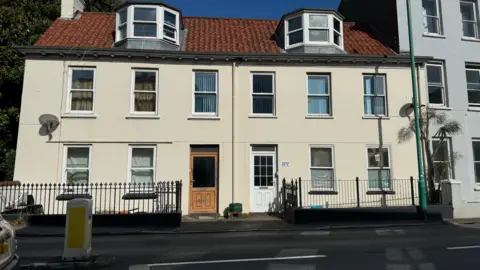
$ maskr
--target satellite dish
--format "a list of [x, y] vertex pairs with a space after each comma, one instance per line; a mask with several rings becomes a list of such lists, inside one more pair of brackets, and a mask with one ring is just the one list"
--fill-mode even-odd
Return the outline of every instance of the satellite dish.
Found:
[[410, 117], [412, 114], [414, 110], [413, 104], [411, 103], [407, 103], [400, 108], [399, 113], [400, 117]]
[[53, 139], [52, 138], [52, 133], [56, 130], [60, 123], [57, 117], [53, 115], [49, 114], [44, 114], [39, 117], [39, 122], [41, 126], [39, 133], [42, 136], [49, 136], [49, 140]]

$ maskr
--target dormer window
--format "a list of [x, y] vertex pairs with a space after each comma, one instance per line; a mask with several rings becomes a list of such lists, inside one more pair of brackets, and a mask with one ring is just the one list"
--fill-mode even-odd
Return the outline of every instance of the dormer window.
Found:
[[174, 43], [178, 45], [179, 41], [178, 33], [180, 24], [179, 19], [179, 12], [162, 6], [142, 5], [131, 5], [117, 11], [117, 28], [116, 41], [118, 42], [127, 39], [162, 39], [166, 41]]
[[289, 16], [285, 19], [285, 49], [291, 49], [299, 46], [312, 45], [310, 46], [321, 45], [335, 45], [343, 49], [343, 22], [336, 12], [322, 13], [312, 11], [308, 12], [304, 11], [302, 13]]

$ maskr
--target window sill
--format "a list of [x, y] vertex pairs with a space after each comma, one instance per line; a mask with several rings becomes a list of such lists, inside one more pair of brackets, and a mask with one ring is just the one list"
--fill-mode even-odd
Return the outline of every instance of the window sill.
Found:
[[468, 110], [469, 111], [473, 111], [480, 112], [480, 107], [468, 107], [467, 111]]
[[474, 188], [474, 191], [480, 191], [480, 186], [478, 186]]
[[331, 190], [312, 190], [314, 191], [309, 191], [308, 194], [311, 195], [337, 195], [338, 193], [337, 191]]
[[309, 115], [305, 116], [305, 119], [334, 119], [333, 116], [329, 115]]
[[75, 199], [92, 199], [92, 197], [90, 194], [86, 193], [74, 194], [65, 193], [58, 195], [56, 198], [56, 200], [61, 201], [69, 201]]
[[446, 39], [446, 36], [438, 34], [432, 33], [424, 33], [423, 36], [426, 37], [433, 38]]
[[60, 116], [62, 117], [60, 118], [69, 118], [86, 119], [96, 119], [97, 117], [97, 115], [93, 114], [65, 114]]
[[461, 41], [462, 40], [464, 41], [475, 42], [480, 42], [480, 39], [474, 38], [462, 37]]
[[371, 120], [376, 120], [381, 119], [388, 120], [391, 118], [387, 116], [363, 116], [362, 119]]
[[126, 116], [125, 119], [143, 119], [156, 120], [160, 119], [160, 116], [156, 115], [128, 115], [130, 116]]
[[433, 105], [428, 105], [429, 110], [430, 109], [439, 110], [451, 111], [452, 109], [453, 108], [449, 107], [438, 105], [439, 106]]
[[369, 195], [394, 195], [395, 193], [395, 191], [389, 190], [370, 190], [372, 191], [367, 191], [366, 194]]
[[222, 119], [218, 116], [212, 116], [204, 115], [206, 116], [200, 115], [193, 115], [186, 118], [189, 120], [220, 120]]
[[275, 115], [259, 115], [251, 114], [250, 113], [249, 118], [262, 118], [271, 119], [275, 119], [278, 117]]

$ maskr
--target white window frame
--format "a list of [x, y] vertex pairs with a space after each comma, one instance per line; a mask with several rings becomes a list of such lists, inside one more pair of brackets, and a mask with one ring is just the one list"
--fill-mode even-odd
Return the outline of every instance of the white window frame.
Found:
[[[130, 97], [131, 95], [130, 110], [130, 114], [135, 115], [158, 115], [159, 85], [158, 70], [152, 69], [138, 69], [134, 68], [136, 69], [132, 69], [131, 82], [131, 92]], [[155, 87], [155, 112], [149, 112], [135, 111], [135, 93], [153, 93], [153, 91], [139, 90], [135, 90], [135, 76], [136, 72], [150, 72], [155, 73], [156, 78]]]
[[460, 8], [462, 4], [471, 5], [473, 10], [474, 18], [474, 20], [472, 21], [468, 20], [464, 20], [462, 16], [462, 28], [463, 26], [463, 22], [465, 22], [474, 23], [475, 27], [474, 29], [475, 31], [475, 37], [470, 37], [464, 36], [463, 28], [462, 31], [462, 35], [464, 39], [479, 39], [479, 33], [478, 10], [478, 4], [477, 0], [468, 0], [470, 1], [462, 0], [464, 1], [460, 1]]
[[[440, 36], [443, 35], [442, 19], [441, 8], [441, 1], [439, 0], [432, 0], [436, 2], [435, 3], [436, 12], [437, 16], [427, 15], [426, 11], [425, 6], [424, 8], [422, 4], [422, 9], [424, 9], [425, 11], [425, 13], [423, 14], [425, 22], [425, 26], [424, 33], [430, 35], [436, 35]], [[429, 32], [428, 23], [428, 19], [426, 18], [436, 18], [438, 33], [433, 32]]]
[[[336, 179], [335, 164], [335, 155], [334, 146], [332, 145], [324, 145], [318, 144], [320, 145], [310, 145], [309, 150], [309, 172], [310, 178], [312, 182], [311, 186], [312, 190], [319, 190], [332, 191], [336, 190], [336, 184], [335, 177]], [[330, 167], [316, 167], [312, 166], [311, 162], [312, 154], [312, 149], [330, 149], [331, 151], [332, 166]], [[324, 188], [314, 187], [313, 182], [312, 174], [312, 170], [332, 170], [332, 188]]]
[[[128, 37], [128, 23], [129, 19], [128, 14], [128, 7], [126, 8], [124, 8], [117, 11], [116, 20], [116, 40], [117, 42], [125, 39]], [[120, 14], [121, 12], [125, 12], [126, 14], [126, 19], [124, 23], [121, 23], [120, 20]], [[121, 34], [120, 28], [123, 28], [121, 27], [125, 27], [125, 36], [124, 38], [120, 38], [120, 32]]]
[[[88, 156], [89, 161], [87, 170], [88, 172], [88, 182], [86, 186], [81, 186], [87, 189], [91, 183], [91, 179], [92, 157], [92, 145], [72, 144], [67, 144], [63, 146], [63, 154], [62, 175], [62, 184], [66, 186], [67, 184], [67, 169], [68, 149], [73, 148], [88, 148], [89, 150], [89, 158]], [[66, 187], [65, 191], [72, 191], [76, 189], [77, 189], [77, 187], [73, 189], [67, 189]], [[86, 169], [84, 168], [80, 168], [81, 169]], [[79, 169], [79, 168], [75, 168], [75, 169]]]
[[[157, 169], [156, 171], [157, 161], [157, 146], [155, 145], [140, 145], [130, 144], [128, 150], [128, 159], [127, 178], [127, 182], [129, 185], [131, 189], [131, 191], [139, 191], [152, 190], [156, 181], [156, 177]], [[132, 173], [134, 169], [132, 168], [133, 150], [134, 149], [153, 149], [153, 167], [148, 168], [136, 169], [135, 170], [145, 171], [150, 170], [154, 171], [153, 172], [153, 181], [151, 186], [152, 188], [151, 189], [147, 188], [143, 188], [143, 189], [138, 187], [134, 188], [132, 180]]]
[[[163, 16], [159, 14], [159, 9], [157, 6], [143, 5], [135, 5], [137, 6], [132, 6], [133, 9], [131, 19], [131, 26], [132, 32], [131, 36], [134, 38], [151, 39], [157, 39], [157, 38], [162, 35], [158, 32], [160, 28], [159, 25], [159, 21], [161, 21], [160, 17], [164, 17]], [[135, 23], [147, 24], [151, 24], [156, 26], [156, 36], [154, 37], [140, 36], [135, 36], [135, 34], [134, 27]], [[154, 21], [141, 21], [143, 20], [136, 21], [135, 18], [135, 10], [136, 8], [143, 9], [141, 8], [147, 9], [145, 8], [151, 9], [155, 9], [156, 15], [156, 20]]]
[[[383, 114], [368, 114], [365, 112], [365, 108], [363, 109], [364, 113], [364, 116], [369, 117], [376, 117], [378, 116], [383, 117], [387, 117], [388, 115], [388, 98], [387, 79], [386, 74], [363, 74], [362, 79], [363, 87], [362, 92], [363, 90], [363, 101], [365, 104], [365, 97], [384, 97], [384, 105], [385, 113]], [[384, 90], [384, 94], [382, 95], [369, 94], [365, 94], [365, 77], [383, 77]], [[374, 86], [376, 84], [373, 84], [373, 88]], [[372, 91], [375, 92], [375, 91], [376, 90]]]
[[480, 181], [477, 181], [476, 177], [477, 171], [476, 173], [475, 165], [480, 163], [480, 160], [475, 160], [475, 156], [473, 144], [475, 143], [479, 143], [480, 145], [480, 138], [473, 138], [472, 141], [472, 158], [474, 165], [474, 174], [475, 180], [474, 180], [477, 185], [480, 185]]
[[[250, 78], [251, 78], [250, 82], [251, 92], [251, 114], [255, 116], [276, 116], [276, 77], [274, 72], [252, 72]], [[256, 75], [270, 75], [272, 78], [272, 93], [254, 93], [253, 88], [253, 77]], [[254, 113], [253, 108], [253, 104], [254, 96], [273, 96], [273, 112], [271, 113]]]
[[[448, 107], [447, 88], [444, 63], [443, 61], [432, 61], [425, 64], [425, 73], [427, 84], [427, 97], [429, 94], [428, 89], [430, 86], [441, 87], [442, 89], [442, 104], [434, 103], [430, 103], [430, 99], [429, 102], [429, 106], [434, 107]], [[436, 83], [430, 83], [428, 77], [428, 66], [433, 66], [440, 67], [441, 69], [442, 83], [441, 85]]]
[[[178, 12], [176, 12], [170, 9], [163, 7], [162, 18], [163, 23], [162, 26], [162, 30], [161, 35], [162, 35], [164, 39], [171, 41], [175, 43], [178, 43], [178, 39], [179, 23], [179, 16]], [[164, 16], [165, 18], [165, 12], [167, 12], [175, 15], [176, 19], [176, 24], [177, 25], [173, 26], [165, 21]], [[175, 38], [167, 37], [169, 36], [164, 35], [164, 29], [163, 29], [165, 25], [167, 26], [175, 29]]]
[[[343, 21], [333, 16], [332, 29], [332, 35], [331, 40], [333, 45], [340, 47], [342, 50], [344, 47], [343, 29]], [[340, 39], [340, 44], [336, 44], [335, 41], [335, 40], [334, 36], [336, 32], [339, 35]], [[335, 20], [336, 20], [339, 22], [340, 32], [336, 30], [335, 29]]]
[[[322, 45], [331, 43], [334, 44], [332, 36], [333, 26], [333, 22], [332, 24], [331, 18], [332, 17], [327, 14], [323, 14], [309, 13], [304, 15], [307, 22], [308, 28], [308, 30], [306, 36], [309, 43], [314, 44], [318, 44]], [[309, 32], [310, 34], [310, 30], [327, 30], [328, 32], [328, 41], [312, 41], [311, 42]], [[327, 26], [325, 27], [314, 27], [310, 25], [310, 19], [309, 21], [310, 16], [322, 16], [327, 18]]]
[[[70, 114], [93, 114], [95, 111], [95, 100], [96, 78], [96, 68], [94, 67], [69, 67], [68, 74], [68, 83], [67, 104], [67, 108], [66, 112]], [[91, 89], [72, 89], [72, 85], [73, 73], [74, 70], [89, 70], [93, 71], [93, 88]], [[78, 110], [72, 110], [71, 106], [72, 104], [72, 92], [76, 92], [74, 91], [85, 92], [91, 92], [93, 93], [92, 98], [92, 110], [90, 111]]]
[[[468, 99], [468, 92], [471, 91], [475, 91], [480, 92], [480, 90], [474, 89], [469, 89], [468, 86], [468, 79], [466, 75], [466, 80], [467, 96], [468, 106], [471, 107], [480, 107], [480, 102], [478, 103], [470, 103], [470, 101]], [[478, 73], [480, 73], [480, 66], [478, 67], [470, 66], [469, 68], [468, 65], [465, 69], [466, 73], [468, 71], [474, 71]]]
[[[304, 20], [302, 16], [304, 16], [301, 14], [299, 15], [290, 17], [287, 19], [285, 19], [285, 30], [286, 34], [285, 39], [286, 43], [286, 47], [291, 48], [297, 47], [303, 45], [305, 42], [305, 37], [304, 24], [305, 26]], [[293, 44], [290, 45], [290, 34], [297, 32], [300, 32], [298, 31], [303, 31], [303, 35], [302, 42], [297, 43]], [[289, 21], [297, 18], [300, 18], [301, 23], [301, 27], [292, 31], [289, 31]]]
[[[432, 160], [434, 164], [435, 168], [435, 164], [442, 163], [448, 163], [448, 178], [451, 179], [453, 178], [454, 172], [452, 151], [451, 144], [451, 138], [447, 137], [442, 141], [447, 143], [447, 161], [435, 161], [435, 155], [432, 155]], [[433, 148], [434, 142], [439, 142], [440, 144], [441, 139], [434, 136], [431, 140], [431, 146], [432, 151], [436, 150]], [[440, 184], [436, 182], [435, 184]], [[439, 179], [442, 180], [446, 180], [444, 179]]]
[[[192, 106], [192, 115], [201, 116], [217, 116], [218, 114], [219, 109], [218, 86], [219, 85], [218, 78], [218, 71], [214, 70], [193, 70], [192, 74], [193, 76], [192, 89], [193, 87]], [[205, 92], [197, 92], [196, 89], [195, 85], [196, 79], [196, 74], [198, 73], [215, 74], [215, 92], [208, 92], [208, 94], [215, 94], [216, 100], [216, 111], [212, 113], [208, 112], [196, 112], [195, 110], [196, 94], [205, 94]]]
[[[391, 148], [389, 145], [384, 145], [380, 148], [379, 145], [367, 145], [365, 151], [366, 156], [367, 176], [367, 190], [372, 191], [393, 191], [393, 178], [394, 180], [392, 169]], [[368, 171], [370, 170], [389, 170], [390, 178], [389, 177], [390, 184], [390, 188], [370, 188], [369, 183], [370, 183], [370, 179], [368, 179]], [[388, 167], [371, 167], [370, 168], [368, 150], [371, 149], [387, 149], [388, 153]]]
[[[331, 87], [331, 75], [329, 74], [324, 74], [318, 73], [320, 74], [310, 73], [312, 74], [307, 74], [307, 115], [310, 116], [331, 116], [332, 114], [332, 106]], [[326, 114], [312, 114], [308, 112], [308, 98], [310, 97], [328, 97], [329, 101], [329, 112]], [[328, 83], [328, 93], [326, 94], [310, 94], [309, 91], [308, 82], [310, 77], [320, 77], [325, 78], [326, 76]]]

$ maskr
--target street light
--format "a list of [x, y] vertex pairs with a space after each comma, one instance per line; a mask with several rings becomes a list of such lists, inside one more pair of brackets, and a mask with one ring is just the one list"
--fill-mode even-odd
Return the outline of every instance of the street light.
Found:
[[416, 146], [417, 152], [417, 163], [419, 179], [418, 181], [419, 193], [419, 201], [421, 209], [425, 214], [427, 206], [426, 199], [426, 188], [424, 176], [423, 171], [422, 152], [420, 131], [419, 112], [419, 107], [417, 85], [415, 65], [414, 48], [412, 29], [411, 14], [411, 0], [406, 0], [407, 6], [407, 16], [408, 24], [409, 42], [410, 52], [412, 84], [414, 113], [415, 127]]

